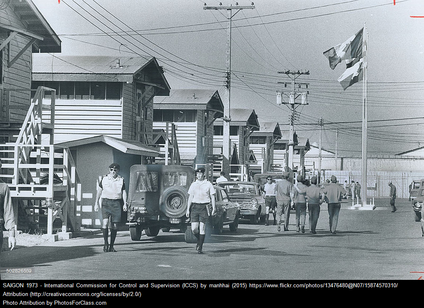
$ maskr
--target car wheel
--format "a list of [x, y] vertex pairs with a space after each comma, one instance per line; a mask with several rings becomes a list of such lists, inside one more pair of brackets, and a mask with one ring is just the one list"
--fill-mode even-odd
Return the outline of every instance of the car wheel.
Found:
[[157, 236], [159, 232], [160, 228], [158, 227], [147, 227], [149, 228], [145, 229], [145, 234], [150, 237]]
[[234, 222], [233, 222], [229, 225], [230, 229], [230, 231], [235, 232], [237, 232], [238, 228], [239, 220], [239, 214], [237, 213], [235, 218]]
[[185, 214], [187, 206], [188, 201], [187, 192], [184, 187], [174, 186], [176, 187], [170, 187], [165, 190], [162, 195], [160, 199], [160, 210], [165, 213], [167, 217], [179, 217]]
[[142, 231], [140, 227], [138, 226], [134, 227], [130, 227], [130, 236], [133, 241], [139, 241], [141, 237]]

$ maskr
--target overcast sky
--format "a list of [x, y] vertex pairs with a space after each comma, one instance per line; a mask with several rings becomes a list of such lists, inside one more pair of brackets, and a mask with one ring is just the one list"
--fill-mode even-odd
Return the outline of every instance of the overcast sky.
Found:
[[[362, 81], [344, 91], [336, 79], [346, 70], [343, 62], [332, 71], [323, 52], [331, 47], [343, 42], [362, 28], [365, 24], [369, 36], [368, 49], [369, 154], [394, 154], [424, 145], [424, 18], [415, 18], [410, 16], [424, 16], [424, 0], [395, 1], [391, 0], [258, 0], [254, 2], [255, 8], [242, 10], [233, 17], [232, 44], [232, 107], [255, 109], [261, 121], [279, 121], [283, 130], [288, 129], [289, 110], [286, 105], [276, 106], [276, 91], [281, 89], [279, 82], [291, 81], [279, 71], [288, 70], [308, 70], [311, 75], [299, 77], [298, 81], [309, 83], [309, 105], [298, 107], [295, 128], [301, 139], [309, 138], [311, 143], [318, 142], [318, 119], [324, 120], [323, 146], [328, 150], [335, 151], [337, 130], [339, 155], [361, 155]], [[165, 75], [172, 89], [191, 88], [207, 88], [219, 90], [223, 98], [226, 66], [227, 14], [226, 10], [204, 10], [203, 5], [218, 6], [220, 1], [179, 0], [62, 0], [32, 0], [62, 40], [62, 54], [79, 55], [154, 56], [164, 68]], [[223, 5], [236, 5], [236, 1], [222, 0]], [[251, 5], [251, 1], [239, 0], [239, 5]]]

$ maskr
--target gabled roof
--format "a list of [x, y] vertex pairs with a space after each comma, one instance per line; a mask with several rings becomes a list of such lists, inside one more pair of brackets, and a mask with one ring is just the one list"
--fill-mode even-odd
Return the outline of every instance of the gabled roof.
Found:
[[158, 96], [154, 98], [154, 109], [171, 110], [210, 110], [217, 111], [223, 114], [224, 108], [223, 103], [219, 94], [218, 90], [198, 89], [177, 89], [170, 92], [169, 96]]
[[134, 141], [124, 140], [104, 135], [100, 135], [96, 136], [80, 139], [59, 143], [55, 145], [59, 148], [68, 148], [86, 145], [102, 142], [122, 152], [122, 153], [129, 154], [145, 156], [159, 156], [159, 152], [156, 150], [145, 145], [140, 142]]
[[282, 136], [282, 133], [279, 125], [278, 122], [260, 122], [260, 127], [259, 131], [256, 131], [252, 133], [252, 136], [273, 136], [279, 138], [283, 137]]
[[19, 1], [8, 1], [8, 5], [12, 8], [14, 12], [18, 17], [24, 26], [24, 29], [20, 28], [15, 24], [11, 24], [7, 19], [0, 20], [0, 27], [24, 35], [38, 39], [33, 45], [33, 52], [61, 52], [61, 41], [44, 17], [31, 0], [21, 0]]
[[[242, 126], [249, 127], [255, 131], [259, 130], [260, 126], [256, 112], [252, 109], [242, 109], [234, 108], [230, 110], [230, 117], [231, 119], [230, 126]], [[218, 119], [215, 123], [215, 126], [218, 126], [223, 125], [223, 120]]]
[[159, 95], [169, 95], [170, 86], [163, 74], [163, 71], [154, 57], [127, 57], [105, 56], [70, 56], [46, 54], [33, 54], [33, 81], [97, 81], [126, 82], [130, 83], [134, 82], [142, 71], [146, 70], [148, 74], [148, 80], [140, 81], [164, 89]]

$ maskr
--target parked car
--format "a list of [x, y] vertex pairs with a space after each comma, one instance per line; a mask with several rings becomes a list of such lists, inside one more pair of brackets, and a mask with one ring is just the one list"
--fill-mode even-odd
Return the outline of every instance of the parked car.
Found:
[[253, 223], [258, 223], [261, 218], [265, 216], [265, 201], [260, 191], [259, 186], [254, 182], [227, 181], [218, 183], [218, 185], [226, 190], [230, 196], [231, 200], [235, 201], [239, 203], [241, 208], [240, 211], [241, 218], [248, 219]]
[[422, 183], [424, 183], [424, 179], [420, 180], [414, 180], [412, 183], [412, 185], [409, 198], [411, 200], [409, 201], [414, 201], [414, 200], [417, 196], [421, 186], [422, 186]]
[[127, 223], [132, 240], [140, 240], [143, 229], [147, 236], [157, 236], [161, 228], [168, 229], [179, 229], [185, 233], [187, 226], [186, 212], [188, 199], [188, 189], [194, 179], [194, 172], [193, 168], [187, 166], [173, 165], [133, 165], [130, 169], [130, 179], [129, 183]]
[[[206, 233], [207, 237], [212, 233], [217, 234], [221, 234], [224, 226], [227, 224], [232, 232], [236, 232], [238, 228], [239, 219], [240, 215], [240, 206], [237, 202], [233, 202], [230, 198], [227, 192], [224, 188], [218, 186], [214, 186], [216, 192], [215, 196], [216, 214], [210, 217], [209, 221], [206, 225]], [[196, 240], [191, 230], [191, 228], [187, 228], [185, 232], [185, 242], [195, 242]], [[209, 209], [212, 211], [212, 208]]]

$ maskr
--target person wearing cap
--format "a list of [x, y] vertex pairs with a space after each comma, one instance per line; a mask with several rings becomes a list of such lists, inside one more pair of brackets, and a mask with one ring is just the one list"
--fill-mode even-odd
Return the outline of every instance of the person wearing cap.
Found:
[[[124, 180], [118, 173], [121, 167], [116, 163], [112, 163], [109, 167], [109, 173], [100, 179], [98, 186], [94, 210], [98, 212], [101, 207], [102, 215], [102, 229], [104, 240], [104, 245], [103, 252], [116, 252], [114, 245], [117, 233], [117, 225], [121, 220], [121, 206], [124, 211], [127, 211], [127, 197]], [[110, 245], [108, 239], [108, 226], [110, 229]]]
[[[209, 217], [215, 215], [216, 212], [215, 197], [216, 192], [211, 182], [205, 178], [205, 168], [199, 168], [195, 170], [196, 176], [196, 181], [191, 184], [188, 191], [189, 196], [186, 216], [190, 218], [192, 231], [197, 240], [196, 249], [200, 255], [204, 252], [202, 251], [205, 238], [206, 224]], [[209, 206], [212, 205], [212, 210], [210, 213]]]
[[267, 176], [267, 181], [264, 186], [264, 194], [266, 211], [265, 220], [265, 225], [268, 226], [269, 224], [269, 214], [270, 210], [272, 210], [274, 218], [274, 225], [277, 223], [276, 218], [276, 213], [275, 209], [277, 205], [276, 198], [276, 184], [273, 180], [271, 176]]
[[389, 194], [390, 200], [390, 204], [392, 209], [392, 213], [394, 213], [397, 209], [395, 205], [396, 195], [396, 187], [391, 183], [393, 182], [389, 182], [390, 190], [390, 196]]
[[[289, 176], [289, 172], [282, 172], [282, 179], [276, 183], [276, 191], [277, 213], [276, 217], [277, 221], [277, 232], [281, 231], [281, 226], [283, 220], [284, 222], [284, 231], [288, 231], [289, 220], [290, 214], [290, 206], [293, 195], [293, 184], [288, 180]], [[284, 213], [284, 219], [282, 218]]]
[[294, 200], [296, 215], [296, 225], [297, 227], [296, 232], [300, 232], [305, 233], [306, 211], [306, 190], [307, 186], [303, 184], [304, 178], [302, 175], [298, 175], [297, 180], [297, 182], [294, 186]]
[[[11, 197], [10, 190], [7, 184], [0, 182], [0, 228], [1, 226], [0, 235], [0, 252], [3, 245], [3, 227], [9, 231], [8, 243], [8, 247], [13, 250], [16, 244], [15, 234], [16, 230], [16, 226], [15, 213], [12, 202]], [[2, 166], [1, 159], [0, 162], [0, 170]]]
[[332, 234], [336, 234], [336, 232], [341, 204], [342, 197], [345, 192], [341, 186], [337, 184], [337, 180], [336, 176], [332, 175], [331, 177], [331, 181], [330, 185], [326, 186], [323, 191], [326, 196], [328, 200], [328, 204], [329, 222], [330, 231]]
[[307, 187], [306, 190], [306, 200], [307, 198], [309, 217], [310, 233], [315, 234], [316, 234], [316, 228], [320, 212], [320, 205], [322, 202], [322, 198], [321, 200], [322, 193], [321, 189], [317, 186], [317, 178], [318, 177], [314, 176], [311, 179], [311, 186]]

